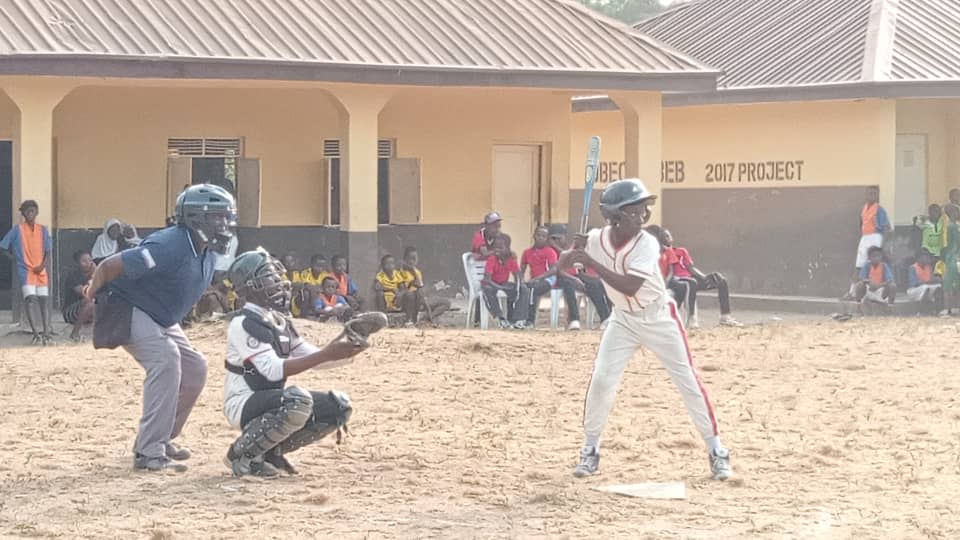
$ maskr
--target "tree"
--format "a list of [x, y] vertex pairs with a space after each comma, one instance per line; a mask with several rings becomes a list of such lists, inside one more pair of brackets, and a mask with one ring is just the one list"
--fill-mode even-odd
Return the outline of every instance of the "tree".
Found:
[[665, 8], [658, 0], [579, 0], [581, 3], [590, 8], [606, 15], [620, 20], [628, 24], [632, 24], [644, 19], [661, 11]]

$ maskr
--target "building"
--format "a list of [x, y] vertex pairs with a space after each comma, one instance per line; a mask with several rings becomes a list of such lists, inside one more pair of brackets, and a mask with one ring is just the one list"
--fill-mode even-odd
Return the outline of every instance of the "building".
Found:
[[[898, 228], [885, 247], [898, 263], [913, 255], [912, 217], [926, 212], [927, 203], [946, 201], [948, 190], [960, 182], [960, 3], [927, 0], [693, 0], [636, 25], [639, 30], [722, 71], [716, 90], [664, 94], [663, 155], [660, 176], [664, 222], [706, 268], [723, 270], [738, 291], [798, 295], [838, 296], [847, 289], [858, 238], [858, 218], [865, 186], [880, 186], [882, 203]], [[595, 133], [605, 138], [601, 179], [615, 179], [624, 175], [624, 151], [619, 146], [624, 116], [609, 98], [576, 99], [571, 168], [585, 149], [584, 138]], [[571, 216], [579, 215], [579, 184], [572, 177]]]
[[649, 177], [659, 170], [661, 91], [712, 91], [719, 73], [623, 25], [592, 13], [571, 0], [417, 0], [315, 1], [245, 0], [59, 0], [55, 2], [7, 0], [0, 21], [0, 231], [6, 231], [19, 217], [10, 210], [27, 197], [40, 201], [40, 219], [55, 231], [55, 276], [78, 247], [89, 247], [107, 218], [116, 217], [139, 226], [142, 234], [162, 226], [177, 193], [187, 184], [206, 181], [228, 185], [239, 195], [241, 249], [262, 245], [280, 254], [294, 248], [304, 259], [315, 252], [348, 254], [359, 283], [369, 283], [381, 254], [417, 244], [431, 281], [464, 284], [459, 259], [482, 216], [494, 207], [506, 217], [506, 229], [523, 245], [537, 223], [568, 222], [571, 151], [571, 97], [586, 94], [613, 94], [630, 114], [624, 142], [626, 170]]

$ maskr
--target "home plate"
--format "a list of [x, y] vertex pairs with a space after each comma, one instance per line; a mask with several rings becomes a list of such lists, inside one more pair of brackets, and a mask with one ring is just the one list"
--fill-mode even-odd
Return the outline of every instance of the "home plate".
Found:
[[619, 494], [634, 497], [656, 499], [686, 499], [685, 483], [681, 482], [667, 482], [663, 483], [653, 482], [646, 483], [614, 485], [596, 487], [597, 490]]

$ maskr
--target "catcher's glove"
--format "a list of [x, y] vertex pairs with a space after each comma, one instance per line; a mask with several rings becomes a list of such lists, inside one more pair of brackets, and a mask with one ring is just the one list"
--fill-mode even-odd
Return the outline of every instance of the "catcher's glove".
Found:
[[338, 339], [346, 338], [359, 347], [367, 345], [369, 336], [381, 330], [388, 325], [388, 318], [384, 313], [378, 312], [370, 312], [360, 314], [354, 318], [345, 323], [343, 331]]

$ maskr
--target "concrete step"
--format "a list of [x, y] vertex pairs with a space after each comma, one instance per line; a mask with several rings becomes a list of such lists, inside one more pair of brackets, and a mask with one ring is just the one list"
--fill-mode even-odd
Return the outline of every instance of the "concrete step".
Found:
[[[837, 298], [748, 294], [731, 294], [731, 307], [734, 314], [739, 310], [808, 314], [813, 315], [829, 315], [835, 313], [858, 313], [858, 303], [850, 301], [842, 301]], [[920, 304], [901, 297], [895, 303], [893, 311], [897, 316], [913, 316], [919, 314]], [[716, 291], [704, 291], [697, 294], [698, 302], [701, 307], [718, 308], [719, 304]]]

